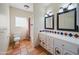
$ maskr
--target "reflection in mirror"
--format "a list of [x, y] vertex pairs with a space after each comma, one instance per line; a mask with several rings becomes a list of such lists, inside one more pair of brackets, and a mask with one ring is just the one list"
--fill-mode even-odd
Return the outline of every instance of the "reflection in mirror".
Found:
[[52, 17], [48, 17], [46, 20], [46, 27], [48, 28], [52, 28]]
[[76, 23], [76, 8], [74, 9], [65, 11], [57, 14], [57, 29], [59, 30], [63, 30], [76, 31], [76, 26], [77, 28]]
[[[74, 24], [73, 26], [74, 22], [74, 11], [69, 12], [64, 14], [59, 15], [59, 20], [60, 18], [59, 23], [59, 28], [63, 28], [70, 29], [74, 29]], [[64, 19], [64, 20], [63, 21], [63, 19]], [[68, 19], [68, 20], [67, 21], [67, 19]]]
[[54, 15], [46, 17], [45, 18], [45, 29], [54, 29]]

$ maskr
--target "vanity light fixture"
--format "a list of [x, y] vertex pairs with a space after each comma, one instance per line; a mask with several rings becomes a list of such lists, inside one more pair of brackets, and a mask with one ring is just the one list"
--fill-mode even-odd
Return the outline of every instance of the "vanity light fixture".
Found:
[[45, 13], [47, 14], [52, 13], [52, 10], [49, 10]]
[[52, 16], [53, 15], [52, 11], [48, 11], [45, 15], [45, 17]]
[[71, 7], [72, 3], [69, 3], [66, 8], [63, 8], [64, 11], [67, 11], [70, 5]]
[[60, 7], [59, 12], [63, 12], [63, 7]]
[[69, 6], [73, 5], [71, 4], [73, 3], [69, 3], [67, 7], [68, 10]]
[[52, 16], [54, 14], [51, 12], [47, 15]]
[[67, 9], [69, 9], [67, 10], [73, 9], [77, 7], [77, 4], [70, 4]]
[[59, 12], [61, 12], [69, 10], [75, 8], [77, 6], [75, 6], [71, 3], [70, 3], [66, 6], [68, 7], [60, 7]]

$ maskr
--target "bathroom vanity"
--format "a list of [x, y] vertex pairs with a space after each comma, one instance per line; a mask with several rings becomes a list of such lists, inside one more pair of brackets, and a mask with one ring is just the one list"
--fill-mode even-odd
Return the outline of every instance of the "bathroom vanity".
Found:
[[[55, 20], [54, 16], [55, 16], [53, 13], [53, 16], [49, 16], [48, 14], [47, 18], [46, 16], [44, 20], [45, 20], [44, 23], [44, 28], [45, 30], [40, 31], [38, 35], [39, 35], [40, 45], [44, 48], [49, 52], [52, 54], [57, 55], [79, 55], [79, 35], [78, 31], [79, 33], [78, 29], [79, 25], [77, 24], [77, 20], [79, 20], [77, 17], [78, 16], [77, 13], [78, 12], [77, 7], [75, 7], [71, 9], [65, 8], [65, 10], [62, 6], [59, 10], [62, 8], [63, 11], [59, 12], [57, 12], [57, 16], [56, 17], [57, 17]], [[55, 24], [55, 23], [56, 21], [57, 26], [53, 24]], [[71, 5], [70, 3], [69, 5]], [[57, 18], [57, 22], [56, 20]]]
[[57, 55], [78, 55], [79, 53], [79, 39], [77, 38], [66, 36], [56, 34], [44, 32], [40, 32], [39, 35], [40, 45], [44, 48], [49, 52], [52, 54]]

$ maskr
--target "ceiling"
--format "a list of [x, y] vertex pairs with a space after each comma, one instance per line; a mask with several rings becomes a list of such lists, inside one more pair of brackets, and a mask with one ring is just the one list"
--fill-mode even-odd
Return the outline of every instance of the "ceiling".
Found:
[[[26, 11], [33, 12], [33, 3], [10, 3], [10, 6], [13, 7]], [[24, 7], [24, 5], [28, 5], [29, 7], [30, 8]]]

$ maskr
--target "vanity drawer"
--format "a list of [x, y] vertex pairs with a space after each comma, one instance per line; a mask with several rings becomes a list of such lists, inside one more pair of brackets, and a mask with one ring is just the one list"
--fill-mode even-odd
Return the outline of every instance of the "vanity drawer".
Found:
[[41, 40], [45, 40], [45, 35], [41, 33], [39, 35], [39, 39]]
[[48, 43], [48, 47], [51, 48], [53, 48], [54, 45], [53, 40], [54, 39], [50, 38]]
[[44, 42], [40, 42], [40, 44], [43, 48], [45, 46]]
[[50, 48], [52, 47], [48, 48], [48, 50], [50, 53], [54, 54], [54, 48]]
[[63, 48], [70, 51], [74, 53], [79, 54], [79, 46], [73, 43], [67, 42], [65, 42]]
[[54, 45], [57, 46], [55, 45], [62, 47], [64, 43], [64, 41], [60, 39], [54, 39]]
[[40, 45], [47, 50], [47, 48], [48, 48], [46, 43], [42, 41], [41, 40]]

